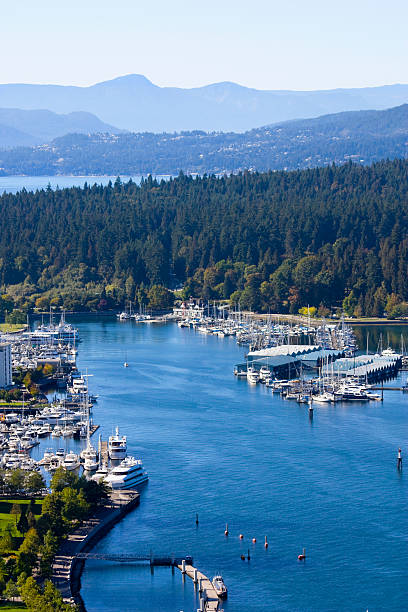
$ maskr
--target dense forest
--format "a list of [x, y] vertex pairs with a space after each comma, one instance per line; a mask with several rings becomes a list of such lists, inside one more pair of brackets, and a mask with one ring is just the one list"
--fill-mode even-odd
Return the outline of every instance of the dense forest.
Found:
[[56, 175], [61, 174], [86, 174], [129, 175], [164, 174], [177, 175], [180, 169], [188, 173], [229, 173], [247, 169], [261, 171], [306, 168], [346, 162], [350, 160], [365, 164], [387, 158], [403, 158], [407, 156], [408, 122], [408, 104], [383, 111], [369, 111], [347, 112], [305, 120], [298, 120], [252, 130], [245, 133], [219, 133], [191, 132], [155, 134], [151, 133], [99, 134], [72, 134], [58, 138], [49, 144], [28, 148], [18, 148], [7, 151], [0, 151], [0, 174]]
[[150, 177], [138, 186], [133, 182], [75, 188], [1, 195], [0, 274], [3, 294], [0, 309], [61, 306], [71, 309], [105, 309], [129, 300], [157, 308], [172, 305], [173, 289], [181, 288], [177, 296], [228, 300], [246, 310], [294, 312], [309, 304], [323, 312], [343, 305], [349, 314], [382, 315], [385, 309], [394, 316], [405, 312], [408, 295], [408, 161], [381, 161], [371, 166], [349, 164], [292, 172], [244, 173], [220, 178], [205, 175], [196, 179], [181, 173], [178, 178], [160, 182]]

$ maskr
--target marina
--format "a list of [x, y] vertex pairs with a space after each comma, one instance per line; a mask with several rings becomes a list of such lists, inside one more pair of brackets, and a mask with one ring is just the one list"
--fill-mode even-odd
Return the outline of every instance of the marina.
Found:
[[[382, 510], [392, 514], [402, 501], [403, 490], [394, 487], [396, 451], [408, 434], [403, 416], [406, 393], [393, 391], [406, 387], [406, 373], [400, 369], [401, 353], [384, 354], [380, 363], [399, 364], [380, 385], [383, 401], [368, 401], [361, 393], [376, 395], [378, 384], [357, 380], [358, 369], [375, 363], [375, 346], [361, 356], [343, 357], [343, 350], [298, 342], [258, 348], [237, 343], [233, 335], [206, 334], [170, 323], [153, 326], [140, 326], [135, 322], [77, 319], [82, 342], [76, 357], [77, 367], [94, 377], [75, 376], [86, 396], [88, 379], [98, 400], [94, 407], [102, 439], [91, 441], [91, 426], [79, 437], [50, 436], [57, 427], [66, 428], [56, 405], [42, 407], [44, 433], [30, 452], [30, 462], [55, 461], [69, 469], [88, 466], [90, 478], [119, 477], [121, 487], [140, 488], [142, 504], [112, 528], [103, 531], [104, 537], [72, 555], [68, 566], [58, 567], [57, 584], [71, 574], [71, 564], [81, 570], [81, 596], [88, 612], [114, 610], [119, 587], [125, 611], [134, 609], [132, 599], [139, 593], [138, 610], [196, 610], [205, 605], [198, 583], [194, 586], [194, 569], [206, 584], [207, 610], [262, 610], [262, 600], [277, 601], [276, 609], [292, 610], [301, 597], [308, 609], [319, 608], [318, 591], [310, 588], [310, 581], [334, 581], [320, 563], [331, 563], [324, 545], [339, 529], [331, 500], [342, 510], [343, 531], [352, 523], [362, 523], [375, 534], [380, 508], [375, 507], [375, 519], [353, 506], [352, 491], [369, 486], [351, 446], [357, 441], [368, 472], [375, 477], [368, 494], [377, 486], [390, 486], [394, 500]], [[186, 583], [171, 574], [164, 561], [176, 562], [176, 551], [189, 551], [196, 563], [187, 562]], [[345, 556], [354, 554], [364, 584], [358, 602], [369, 602], [371, 594], [364, 588], [365, 564], [354, 545], [345, 541], [340, 546]], [[352, 580], [344, 566], [331, 594], [332, 609], [346, 596], [352, 608], [358, 600], [343, 592], [343, 580]], [[290, 359], [291, 377], [277, 380], [270, 376], [270, 361], [277, 358]], [[154, 576], [134, 562], [139, 550], [160, 551], [167, 548], [167, 556], [153, 553]], [[344, 397], [333, 399], [336, 391], [328, 386], [332, 378], [347, 382], [357, 395], [352, 402]], [[245, 377], [230, 375], [234, 363], [251, 364], [257, 382], [249, 385]], [[397, 573], [392, 559], [393, 543], [387, 536], [379, 534], [394, 581]], [[214, 596], [214, 579], [223, 575], [229, 588], [227, 601]], [[308, 549], [307, 574], [299, 573], [298, 556], [304, 547]], [[391, 429], [383, 441], [389, 419], [398, 424], [399, 437]], [[325, 516], [325, 531], [320, 537], [318, 527], [321, 510]], [[277, 518], [283, 511], [283, 503], [289, 518], [276, 528]], [[212, 424], [212, 440], [202, 435], [209, 420]], [[346, 466], [336, 453], [346, 453], [351, 466]], [[391, 596], [391, 583], [383, 576], [387, 597]], [[309, 394], [313, 396], [314, 418], [310, 418]], [[149, 482], [144, 484], [144, 463], [148, 466]], [[242, 482], [241, 465], [244, 456], [246, 482]], [[245, 598], [239, 587], [243, 578], [247, 585]], [[321, 496], [322, 485], [328, 490], [327, 504]], [[288, 601], [285, 583], [294, 591]], [[393, 455], [385, 471], [386, 454]], [[340, 482], [332, 481], [332, 468]], [[123, 367], [123, 352], [129, 367]], [[229, 536], [223, 535], [228, 522]], [[376, 439], [376, 455], [371, 452]], [[20, 427], [20, 415], [14, 426]], [[353, 376], [343, 375], [353, 369]]]
[[[127, 434], [129, 454], [141, 454], [149, 469], [150, 480], [142, 495], [142, 503], [91, 550], [96, 554], [122, 554], [125, 543], [127, 555], [144, 549], [162, 550], [165, 538], [167, 551], [190, 550], [196, 567], [208, 577], [220, 572], [228, 586], [228, 600], [222, 604], [225, 610], [261, 610], [270, 600], [278, 610], [294, 610], [301, 600], [303, 609], [322, 609], [320, 595], [322, 586], [330, 584], [325, 609], [340, 609], [346, 600], [348, 608], [380, 608], [385, 600], [393, 610], [406, 588], [399, 562], [398, 534], [403, 532], [398, 516], [406, 489], [396, 470], [397, 443], [407, 437], [404, 393], [384, 391], [385, 402], [336, 402], [329, 411], [322, 403], [310, 423], [306, 410], [262, 385], [252, 386], [230, 374], [233, 364], [242, 360], [247, 350], [230, 338], [198, 333], [172, 325], [152, 327], [103, 322], [83, 323], [81, 355], [98, 380], [98, 414], [105, 431], [114, 433], [116, 424], [111, 408], [120, 384], [120, 430]], [[198, 610], [200, 602], [190, 579], [184, 584], [166, 568], [155, 568], [154, 575], [146, 568], [88, 559], [82, 575], [82, 596], [89, 612], [114, 609], [120, 592], [123, 610], [131, 610], [136, 596], [139, 610]], [[383, 571], [375, 570], [381, 588], [374, 593], [371, 589], [372, 569], [366, 563], [381, 541]], [[380, 506], [375, 503], [376, 489], [385, 487], [391, 496]], [[391, 531], [378, 532], [377, 520], [388, 522], [394, 518]], [[345, 585], [354, 583], [356, 570], [359, 574], [359, 590], [350, 592]], [[309, 556], [304, 566], [296, 559], [305, 546]], [[202, 435], [209, 421], [213, 425], [211, 438]], [[250, 564], [241, 562], [240, 555], [246, 555], [250, 549]], [[124, 349], [130, 366], [122, 368]], [[405, 374], [399, 373], [397, 379], [402, 388]], [[269, 549], [263, 547], [264, 534], [268, 535]], [[352, 568], [341, 561], [353, 557]], [[229, 537], [224, 536], [225, 522], [229, 523]], [[355, 535], [352, 542], [346, 535], [351, 528]], [[336, 541], [336, 555], [330, 549], [331, 541]], [[115, 372], [115, 383], [104, 373]], [[199, 512], [199, 525], [195, 524], [195, 512]], [[372, 546], [367, 540], [367, 532], [373, 539]], [[384, 381], [384, 387], [397, 381]]]

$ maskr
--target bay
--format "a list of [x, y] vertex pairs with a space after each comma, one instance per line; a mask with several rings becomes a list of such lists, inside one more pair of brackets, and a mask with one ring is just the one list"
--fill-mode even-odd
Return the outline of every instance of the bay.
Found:
[[[45, 189], [50, 185], [52, 189], [74, 187], [83, 187], [85, 183], [92, 185], [96, 184], [101, 185], [107, 185], [110, 180], [113, 184], [118, 176], [99, 176], [94, 175], [88, 176], [73, 176], [69, 175], [51, 176], [19, 176], [0, 176], [0, 195], [4, 193], [15, 193], [23, 189], [30, 191]], [[135, 183], [140, 183], [142, 176], [120, 176], [122, 182], [126, 182], [131, 178]], [[169, 176], [156, 176], [157, 180], [163, 179], [167, 180]]]
[[[229, 598], [224, 606], [225, 612], [277, 610], [281, 611], [404, 610], [408, 594], [405, 561], [408, 550], [405, 511], [407, 488], [405, 475], [396, 471], [397, 446], [408, 447], [407, 396], [397, 391], [386, 391], [384, 403], [319, 405], [311, 422], [304, 406], [282, 399], [262, 386], [251, 387], [231, 374], [235, 363], [241, 362], [246, 349], [238, 347], [233, 338], [212, 337], [172, 325], [122, 323], [109, 319], [71, 318], [78, 323], [83, 341], [80, 346], [79, 367], [93, 374], [89, 387], [100, 396], [93, 413], [105, 440], [117, 424], [128, 437], [128, 453], [141, 456], [151, 479], [142, 493], [141, 504], [96, 545], [95, 552], [144, 552], [192, 554], [197, 567], [209, 576], [221, 572], [229, 589]], [[150, 568], [102, 562], [86, 562], [81, 591], [88, 612], [127, 611], [190, 611], [198, 608], [191, 580], [183, 582], [179, 572], [164, 568], [150, 573]], [[296, 559], [304, 546], [307, 556], [305, 564]], [[243, 562], [239, 556], [250, 549], [251, 562]], [[262, 546], [265, 534], [270, 544], [267, 550]], [[230, 536], [223, 536], [228, 521]], [[123, 369], [125, 357], [131, 366]], [[199, 514], [198, 528], [195, 523], [195, 513]]]

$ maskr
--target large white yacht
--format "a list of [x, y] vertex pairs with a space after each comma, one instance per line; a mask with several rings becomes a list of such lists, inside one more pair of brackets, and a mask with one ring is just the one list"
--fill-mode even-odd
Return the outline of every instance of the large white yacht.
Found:
[[120, 464], [112, 469], [105, 478], [106, 482], [114, 489], [133, 489], [148, 481], [148, 475], [145, 471], [141, 460], [138, 460], [130, 456], [124, 459]]
[[116, 427], [115, 434], [109, 437], [108, 448], [110, 460], [122, 460], [126, 457], [127, 447], [127, 440], [126, 436], [119, 436], [119, 429], [120, 428]]

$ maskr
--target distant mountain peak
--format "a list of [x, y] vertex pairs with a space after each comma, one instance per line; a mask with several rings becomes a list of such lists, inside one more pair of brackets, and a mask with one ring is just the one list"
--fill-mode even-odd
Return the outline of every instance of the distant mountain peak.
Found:
[[158, 88], [158, 86], [152, 83], [148, 78], [143, 75], [134, 73], [120, 76], [112, 79], [97, 83], [91, 87], [102, 87], [111, 86], [115, 87], [118, 85], [122, 86], [126, 88], [130, 86], [147, 86], [151, 87]]

